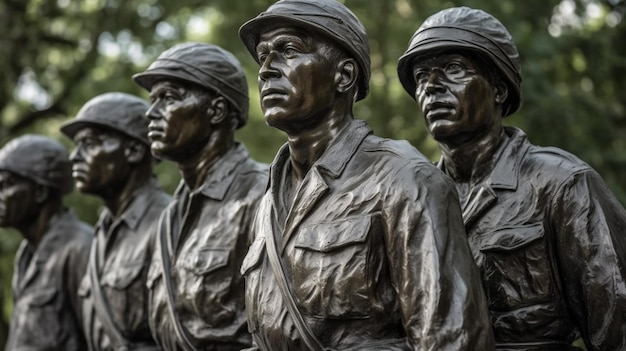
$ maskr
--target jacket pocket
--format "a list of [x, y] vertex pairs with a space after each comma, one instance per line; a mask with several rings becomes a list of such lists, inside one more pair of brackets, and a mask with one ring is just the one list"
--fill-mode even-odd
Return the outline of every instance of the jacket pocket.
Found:
[[322, 318], [367, 318], [371, 309], [368, 259], [370, 248], [368, 243], [372, 220], [372, 215], [353, 217], [335, 221], [317, 223], [300, 228], [294, 243], [295, 247], [292, 262], [297, 262], [297, 269], [292, 269], [294, 285], [294, 291], [297, 299], [308, 314]]
[[81, 298], [85, 298], [89, 296], [91, 293], [91, 286], [90, 282], [89, 269], [87, 269], [87, 271], [85, 275], [84, 275], [82, 279], [79, 287], [78, 294]]
[[[265, 283], [260, 279], [261, 269], [258, 269], [261, 265], [265, 256], [266, 250], [266, 240], [265, 236], [258, 236], [251, 245], [242, 263], [240, 271], [241, 275], [245, 278], [245, 292], [244, 290], [246, 311], [248, 318], [248, 328], [250, 333], [255, 333], [258, 329], [257, 315], [259, 307], [258, 302], [259, 292], [267, 288], [261, 284]], [[266, 233], [269, 235], [273, 235], [273, 233]]]
[[553, 298], [554, 288], [552, 278], [550, 252], [545, 237], [545, 231], [542, 223], [503, 228], [480, 236], [476, 242], [480, 251], [484, 256], [484, 261], [481, 268], [487, 290], [487, 296], [490, 308], [502, 311], [507, 311], [535, 304], [550, 302]]
[[[63, 308], [63, 292], [52, 286], [43, 286], [45, 287], [32, 288], [25, 292], [23, 296], [19, 297], [15, 306], [11, 328], [13, 335], [14, 345], [21, 345], [30, 350], [57, 350], [62, 340], [63, 329], [68, 327], [68, 322], [69, 312]], [[7, 350], [16, 348], [7, 346]]]
[[157, 259], [153, 259], [150, 265], [147, 276], [146, 285], [148, 289], [153, 289], [154, 286], [156, 281], [162, 276], [162, 267], [161, 262], [159, 257], [158, 261]]
[[544, 237], [544, 232], [543, 225], [540, 223], [524, 226], [509, 227], [500, 229], [482, 236], [479, 242], [480, 250], [483, 252], [508, 252], [515, 251], [531, 244], [535, 241]]
[[220, 268], [228, 265], [229, 257], [230, 253], [229, 249], [223, 248], [202, 248], [202, 249], [188, 253], [185, 258], [183, 258], [181, 263], [182, 267], [198, 275], [205, 275]]
[[28, 294], [26, 301], [29, 306], [36, 307], [41, 307], [50, 304], [54, 299], [58, 292], [55, 287], [50, 287], [48, 288], [39, 289]]
[[142, 260], [127, 263], [126, 265], [114, 267], [103, 275], [101, 279], [102, 292], [111, 307], [111, 313], [113, 321], [119, 325], [122, 330], [138, 324], [145, 317], [146, 291], [145, 278], [146, 269], [145, 262]]
[[259, 266], [262, 260], [263, 255], [265, 251], [265, 237], [259, 237], [253, 242], [244, 258], [240, 271], [240, 273], [244, 276], [248, 275], [249, 272]]
[[348, 246], [355, 244], [361, 244], [365, 243], [368, 235], [371, 222], [368, 215], [363, 217], [356, 217], [330, 222], [325, 222], [303, 227], [300, 231], [301, 235], [296, 239], [295, 246], [303, 249], [321, 252], [330, 252]]
[[[238, 273], [238, 267], [230, 266], [230, 250], [224, 247], [205, 247], [200, 249], [181, 254], [179, 261], [182, 268], [179, 277], [180, 284], [176, 288], [176, 296], [180, 296], [178, 301], [186, 309], [201, 319], [204, 327], [215, 328], [231, 323], [235, 315], [241, 311], [229, 304], [234, 300], [234, 294], [243, 294], [243, 279]], [[241, 279], [241, 290], [232, 285], [234, 279]]]
[[101, 284], [118, 290], [124, 290], [128, 288], [132, 283], [140, 277], [140, 273], [144, 270], [144, 262], [142, 261], [140, 262], [136, 262], [130, 263], [126, 265], [116, 267], [103, 275], [101, 279]]

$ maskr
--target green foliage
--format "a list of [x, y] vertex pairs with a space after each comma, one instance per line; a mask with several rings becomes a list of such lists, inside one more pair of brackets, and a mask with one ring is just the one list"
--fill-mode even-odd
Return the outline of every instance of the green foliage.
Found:
[[[505, 124], [521, 126], [536, 144], [557, 146], [576, 154], [599, 171], [622, 202], [626, 204], [626, 154], [625, 150], [626, 130], [626, 46], [622, 45], [626, 32], [623, 0], [529, 0], [525, 1], [449, 0], [343, 0], [363, 21], [368, 31], [372, 52], [371, 95], [355, 106], [355, 116], [367, 120], [377, 135], [408, 140], [434, 161], [438, 158], [438, 147], [427, 134], [415, 101], [401, 88], [396, 75], [396, 61], [405, 50], [409, 39], [425, 18], [443, 8], [463, 5], [483, 9], [500, 19], [507, 27], [515, 39], [522, 57], [524, 105], [518, 113], [506, 119]], [[3, 0], [0, 4], [0, 94], [0, 145], [16, 136], [29, 132], [46, 134], [57, 138], [71, 149], [72, 143], [58, 132], [59, 124], [73, 116], [85, 101], [98, 94], [111, 91], [121, 91], [148, 97], [129, 77], [142, 70], [160, 53], [174, 44], [185, 41], [209, 41], [224, 47], [239, 57], [247, 73], [250, 90], [250, 117], [248, 125], [236, 134], [256, 159], [269, 163], [285, 138], [283, 134], [265, 125], [259, 106], [256, 75], [259, 68], [238, 39], [237, 32], [240, 25], [268, 7], [273, 0], [83, 0]], [[10, 308], [10, 291], [11, 261], [20, 236], [11, 231], [0, 231], [0, 299], [5, 319]], [[73, 192], [66, 201], [85, 221], [94, 222], [102, 205], [98, 199]], [[179, 180], [178, 170], [171, 162], [162, 162], [155, 170], [168, 191], [173, 192]], [[3, 325], [0, 324], [0, 345], [4, 343]]]

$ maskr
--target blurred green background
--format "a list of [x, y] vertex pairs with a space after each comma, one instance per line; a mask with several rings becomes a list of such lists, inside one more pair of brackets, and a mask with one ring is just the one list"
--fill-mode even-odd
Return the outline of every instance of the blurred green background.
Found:
[[[396, 75], [396, 61], [403, 52], [412, 34], [426, 17], [444, 8], [463, 5], [483, 9], [500, 19], [515, 38], [522, 60], [524, 102], [521, 111], [506, 119], [505, 124], [523, 127], [534, 144], [557, 146], [574, 153], [598, 170], [622, 203], [626, 203], [626, 112], [626, 41], [625, 0], [466, 0], [462, 1], [422, 0], [344, 0], [366, 25], [371, 42], [372, 62], [371, 94], [355, 106], [355, 116], [366, 120], [377, 135], [408, 140], [434, 161], [438, 159], [438, 147], [427, 135], [415, 103], [401, 88]], [[246, 144], [254, 158], [269, 163], [285, 139], [284, 135], [266, 126], [261, 114], [256, 86], [257, 66], [238, 39], [237, 32], [239, 26], [268, 7], [274, 1], [264, 0], [0, 0], [0, 145], [23, 133], [41, 133], [59, 139], [71, 149], [72, 143], [57, 131], [60, 124], [74, 115], [84, 102], [98, 94], [111, 91], [121, 91], [148, 97], [130, 79], [131, 75], [141, 71], [160, 53], [176, 43], [187, 41], [213, 42], [229, 50], [239, 57], [247, 72], [250, 86], [250, 120], [247, 127], [238, 132], [238, 138]], [[0, 344], [4, 346], [11, 307], [10, 282], [13, 256], [21, 237], [13, 230], [0, 230]], [[66, 199], [81, 218], [94, 223], [102, 205], [98, 199], [74, 193]], [[162, 162], [156, 170], [165, 188], [172, 192], [179, 180], [178, 170], [170, 162]]]

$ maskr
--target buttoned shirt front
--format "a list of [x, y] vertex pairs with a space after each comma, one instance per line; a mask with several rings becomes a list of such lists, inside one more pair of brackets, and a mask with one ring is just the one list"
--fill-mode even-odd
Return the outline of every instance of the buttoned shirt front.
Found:
[[64, 350], [71, 351], [84, 351], [86, 347], [85, 339], [80, 326], [80, 302], [77, 294], [78, 288], [88, 262], [89, 249], [93, 234], [93, 228], [79, 220], [71, 210], [65, 210], [62, 214], [56, 215], [48, 222], [48, 230], [35, 250], [26, 240], [22, 241], [15, 260], [13, 283], [14, 304], [8, 341], [6, 345], [6, 351]]
[[[134, 193], [133, 198], [121, 215], [115, 218], [107, 208], [101, 214], [95, 230], [96, 235], [92, 250], [97, 257], [90, 262], [95, 262], [102, 294], [104, 298], [103, 304], [110, 312], [111, 319], [128, 343], [129, 349], [158, 350], [149, 330], [148, 320], [146, 279], [155, 242], [158, 219], [162, 211], [171, 201], [171, 197], [153, 179]], [[103, 316], [99, 314], [94, 304], [95, 297], [88, 270], [81, 284], [80, 291], [85, 328], [90, 350], [115, 350], [114, 338], [103, 322]]]
[[[611, 193], [599, 175], [586, 164], [571, 154], [556, 148], [535, 146], [529, 143], [525, 134], [517, 128], [505, 127], [503, 140], [494, 155], [487, 176], [472, 183], [468, 199], [462, 206], [470, 247], [482, 273], [498, 349], [551, 350], [564, 350], [582, 334], [589, 350], [626, 350], [626, 327], [625, 244], [626, 212]], [[445, 170], [445, 165], [442, 161], [439, 166]]]
[[[167, 239], [166, 248], [169, 276], [164, 276], [163, 262], [160, 254], [155, 255], [150, 271], [148, 283], [150, 290], [150, 327], [155, 338], [164, 350], [189, 350], [185, 343], [177, 334], [168, 304], [168, 295], [164, 279], [169, 279], [173, 290], [173, 311], [194, 349], [203, 350], [239, 350], [250, 345], [250, 336], [246, 329], [246, 315], [244, 309], [244, 281], [238, 271], [250, 241], [250, 223], [267, 183], [267, 166], [253, 161], [242, 144], [237, 144], [212, 164], [205, 181], [197, 190], [191, 191], [183, 182], [177, 191], [176, 199], [163, 214], [162, 235]], [[159, 245], [159, 252], [163, 252]]]
[[493, 348], [493, 340], [480, 278], [467, 244], [454, 183], [406, 141], [396, 141], [373, 136], [363, 121], [354, 120], [343, 129], [303, 179], [290, 206], [281, 206], [282, 190], [290, 160], [288, 144], [282, 147], [271, 167], [269, 189], [261, 202], [253, 228], [256, 237], [242, 266], [246, 281], [246, 306], [255, 347], [264, 351], [299, 350], [308, 349], [295, 326], [277, 283], [276, 274], [268, 261], [267, 236], [275, 237], [296, 304], [309, 327], [325, 348], [341, 350], [488, 350]]

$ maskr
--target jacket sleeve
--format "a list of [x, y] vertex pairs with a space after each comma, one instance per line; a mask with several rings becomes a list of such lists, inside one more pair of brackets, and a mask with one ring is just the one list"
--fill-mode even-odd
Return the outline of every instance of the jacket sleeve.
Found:
[[414, 350], [494, 350], [493, 335], [478, 269], [473, 260], [466, 238], [458, 197], [453, 183], [436, 169], [412, 169], [409, 165], [390, 185], [385, 201], [383, 215], [385, 221], [387, 254], [394, 288], [398, 294], [409, 346]]
[[570, 176], [559, 188], [557, 194], [553, 199], [550, 217], [556, 240], [555, 244], [559, 259], [557, 264], [567, 302], [574, 317], [578, 324], [588, 349], [608, 351], [626, 349], [626, 287], [625, 283], [626, 269], [626, 212], [595, 171], [588, 169]]

